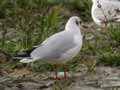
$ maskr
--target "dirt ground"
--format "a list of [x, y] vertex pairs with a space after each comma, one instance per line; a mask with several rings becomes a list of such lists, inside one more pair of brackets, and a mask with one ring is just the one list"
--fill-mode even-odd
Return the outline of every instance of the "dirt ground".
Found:
[[48, 79], [48, 76], [53, 76], [54, 74], [53, 72], [37, 73], [31, 71], [26, 68], [18, 69], [14, 69], [16, 70], [10, 72], [1, 69], [0, 72], [0, 90], [120, 90], [120, 70], [119, 68], [107, 67], [99, 66], [98, 68], [97, 66], [94, 73], [92, 73], [85, 71], [85, 70], [74, 73], [75, 72], [68, 72], [68, 79], [66, 80], [54, 80]]

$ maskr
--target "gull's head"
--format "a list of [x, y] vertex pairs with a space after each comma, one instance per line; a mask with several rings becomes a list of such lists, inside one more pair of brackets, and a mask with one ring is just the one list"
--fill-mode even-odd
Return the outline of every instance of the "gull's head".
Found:
[[79, 29], [79, 31], [82, 26], [82, 20], [77, 16], [73, 16], [71, 17], [70, 18], [67, 23], [65, 28], [66, 30], [71, 29]]

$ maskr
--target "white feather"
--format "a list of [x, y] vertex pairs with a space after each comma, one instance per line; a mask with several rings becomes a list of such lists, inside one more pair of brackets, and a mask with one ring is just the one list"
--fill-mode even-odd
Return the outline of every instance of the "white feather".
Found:
[[23, 59], [19, 61], [22, 63], [28, 63], [36, 61], [38, 59], [28, 58], [23, 58]]

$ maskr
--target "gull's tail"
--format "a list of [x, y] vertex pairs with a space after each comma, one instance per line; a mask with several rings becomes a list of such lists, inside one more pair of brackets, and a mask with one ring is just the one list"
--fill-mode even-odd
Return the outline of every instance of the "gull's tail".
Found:
[[120, 22], [120, 19], [118, 19], [117, 22]]
[[23, 58], [23, 59], [19, 61], [22, 63], [28, 63], [36, 61], [38, 59], [28, 58]]
[[31, 58], [31, 54], [30, 56], [31, 52], [37, 47], [33, 47], [33, 48], [29, 50], [25, 50], [21, 52], [15, 53], [17, 54], [13, 56], [12, 59], [15, 60], [20, 60], [20, 62], [24, 63], [28, 63], [36, 61], [36, 59]]
[[115, 18], [117, 22], [120, 22], [120, 15], [119, 15]]

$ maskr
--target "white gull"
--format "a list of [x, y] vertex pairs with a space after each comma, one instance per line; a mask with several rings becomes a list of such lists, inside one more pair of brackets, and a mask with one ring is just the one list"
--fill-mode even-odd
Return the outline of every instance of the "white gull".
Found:
[[[82, 45], [82, 37], [81, 33], [80, 28], [82, 28], [82, 23], [80, 18], [76, 16], [73, 16], [71, 17], [70, 18], [66, 24], [65, 29], [65, 30], [55, 34], [46, 39], [46, 40], [35, 49], [31, 52], [30, 57], [23, 58], [23, 59], [19, 61], [23, 63], [28, 63], [33, 62], [39, 60], [53, 64], [61, 64], [61, 62], [64, 66], [65, 74], [64, 72], [64, 77], [66, 80], [66, 70], [65, 63], [70, 60], [78, 54], [81, 49]], [[57, 75], [56, 74], [56, 79], [58, 79]]]
[[120, 22], [120, 1], [116, 0], [92, 0], [93, 4], [92, 5], [92, 10], [91, 11], [92, 17], [95, 23], [100, 26], [104, 27], [109, 23], [114, 23], [112, 22], [117, 23], [115, 22]]

